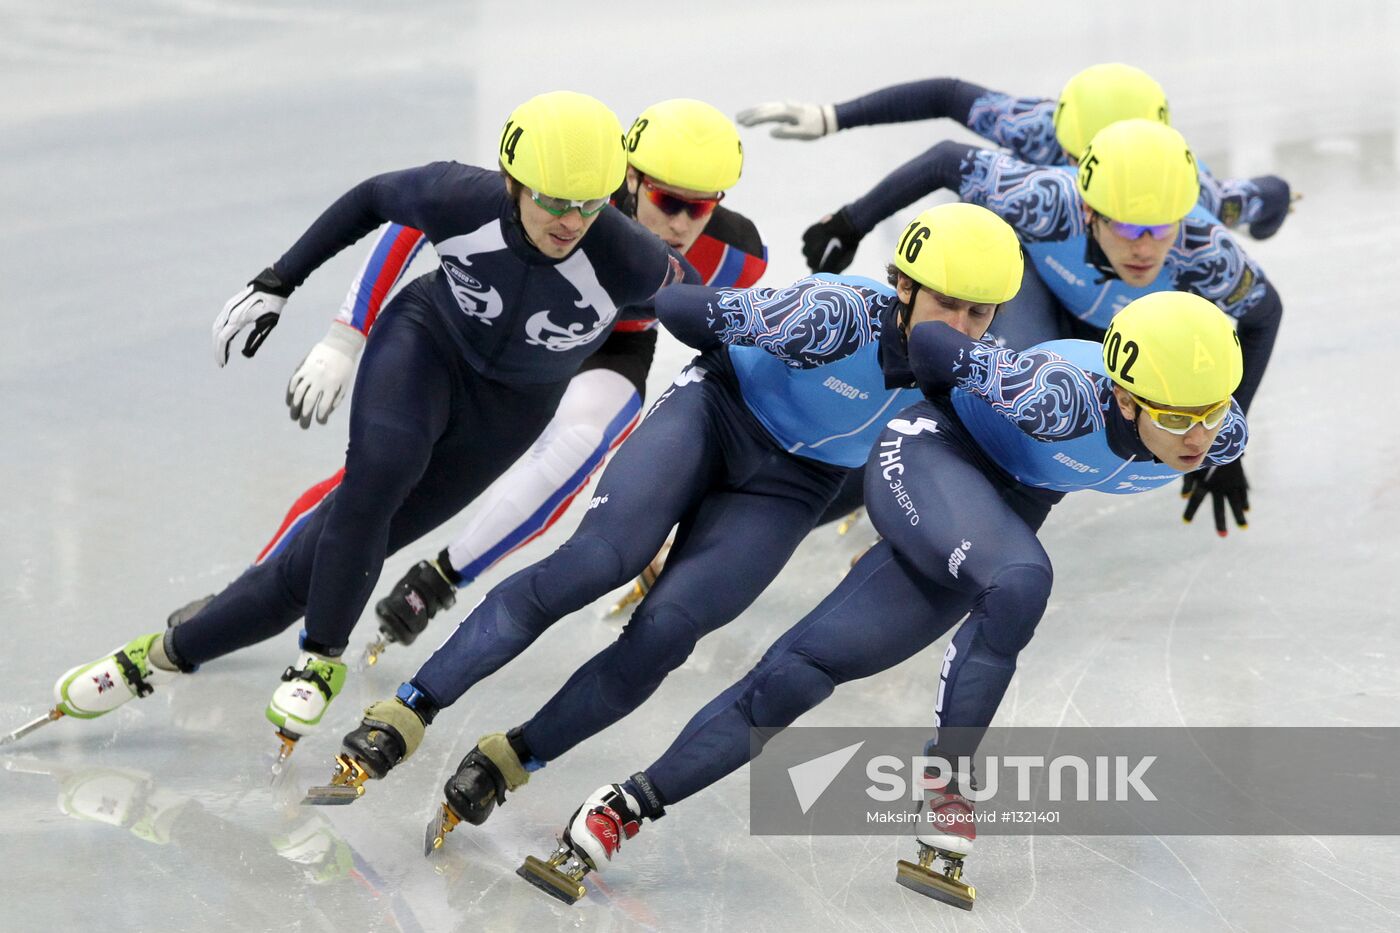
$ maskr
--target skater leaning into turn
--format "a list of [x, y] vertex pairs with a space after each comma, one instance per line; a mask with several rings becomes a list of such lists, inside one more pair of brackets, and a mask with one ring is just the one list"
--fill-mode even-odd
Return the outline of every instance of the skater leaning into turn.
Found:
[[[1240, 456], [1247, 438], [1243, 413], [1230, 397], [1243, 372], [1238, 341], [1230, 319], [1200, 296], [1163, 291], [1135, 300], [1115, 318], [1102, 344], [1062, 339], [1021, 353], [977, 342], [935, 322], [913, 329], [909, 361], [927, 397], [888, 422], [867, 463], [867, 510], [883, 540], [863, 556], [834, 592], [776, 642], [752, 671], [696, 714], [658, 761], [626, 781], [600, 788], [574, 813], [549, 861], [529, 859], [519, 873], [555, 896], [571, 902], [584, 895], [581, 876], [601, 868], [642, 825], [750, 761], [752, 737], [766, 736], [816, 706], [841, 683], [877, 674], [911, 657], [967, 617], [944, 654], [933, 740], [924, 753], [953, 762], [973, 755], [1045, 610], [1052, 586], [1051, 563], [1035, 534], [1053, 506], [1067, 492], [1084, 489], [1128, 495], [1156, 488], [1206, 464], [1224, 464]], [[926, 824], [919, 833], [920, 863], [900, 863], [899, 882], [970, 910], [975, 892], [958, 877], [976, 838], [966, 773], [926, 772]], [[941, 873], [931, 867], [936, 857], [948, 863]]]
[[[1029, 164], [1074, 166], [1096, 132], [1118, 120], [1140, 118], [1169, 123], [1169, 107], [1161, 85], [1140, 69], [1116, 62], [1089, 66], [1068, 79], [1057, 99], [1013, 96], [956, 78], [933, 78], [888, 87], [843, 103], [822, 105], [789, 101], [764, 103], [738, 113], [737, 120], [746, 127], [774, 122], [773, 137], [812, 140], [843, 129], [948, 117]], [[1200, 204], [1232, 229], [1243, 222], [1254, 239], [1265, 239], [1277, 232], [1287, 216], [1294, 198], [1286, 181], [1271, 175], [1247, 179], [1216, 179], [1202, 167]], [[807, 249], [831, 249], [836, 256], [852, 257], [860, 236], [848, 217], [839, 212], [807, 231]], [[839, 272], [844, 260], [837, 258], [822, 267]]]
[[[1194, 156], [1178, 132], [1155, 121], [1138, 119], [1115, 122], [1094, 136], [1078, 169], [1034, 166], [1002, 153], [947, 141], [895, 171], [866, 195], [841, 209], [865, 232], [883, 218], [941, 188], [955, 192], [965, 201], [982, 204], [1005, 218], [1018, 232], [1030, 260], [1021, 292], [991, 330], [1001, 343], [1017, 350], [1063, 336], [1099, 340], [1114, 314], [1135, 297], [1163, 290], [1189, 291], [1209, 299], [1236, 320], [1244, 355], [1244, 377], [1235, 397], [1246, 413], [1262, 380], [1281, 322], [1283, 302], [1256, 262], [1247, 255], [1236, 237], [1197, 203], [1199, 185]], [[1240, 459], [1226, 467], [1201, 469], [1188, 475], [1183, 495], [1190, 495], [1184, 518], [1189, 522], [1207, 493], [1212, 496], [1217, 533], [1227, 534], [1225, 508], [1228, 502], [1240, 527], [1246, 527], [1247, 485]]]
[[243, 352], [251, 356], [273, 325], [291, 291], [335, 253], [388, 221], [422, 230], [437, 251], [442, 266], [410, 283], [384, 310], [358, 370], [343, 481], [277, 558], [253, 566], [186, 622], [164, 632], [140, 636], [113, 653], [67, 672], [56, 684], [57, 713], [88, 719], [105, 713], [176, 674], [278, 634], [305, 615], [301, 648], [265, 710], [289, 749], [296, 738], [315, 729], [345, 681], [346, 665], [339, 659], [387, 555], [434, 528], [467, 505], [528, 448], [546, 424], [580, 364], [604, 341], [622, 311], [645, 301], [689, 268], [679, 254], [607, 203], [626, 173], [622, 128], [606, 106], [586, 95], [558, 91], [533, 98], [513, 111], [499, 139], [499, 172], [446, 161], [369, 178], [335, 202], [281, 259], [226, 305], [215, 324], [216, 353], [222, 366], [239, 331], [253, 327]]
[[370, 707], [361, 727], [347, 736], [332, 790], [312, 789], [311, 799], [329, 803], [355, 799], [367, 777], [379, 777], [415, 751], [434, 715], [524, 650], [550, 626], [631, 578], [650, 560], [674, 524], [680, 526], [664, 572], [639, 604], [619, 638], [581, 666], [543, 708], [520, 727], [483, 737], [447, 783], [442, 832], [460, 818], [478, 825], [537, 769], [638, 708], [688, 656], [700, 638], [738, 616], [768, 586], [821, 515], [849, 470], [863, 463], [884, 421], [917, 398], [904, 349], [907, 328], [923, 320], [945, 321], [971, 342], [982, 337], [998, 306], [1014, 295], [1024, 270], [1020, 247], [1010, 227], [982, 207], [955, 203], [930, 209], [909, 225], [888, 286], [860, 277], [814, 276], [785, 287], [731, 290], [686, 286], [669, 287], [656, 298], [656, 311], [668, 330], [703, 353], [681, 373], [603, 472], [589, 509], [574, 534], [552, 555], [496, 586], [397, 695]]
[[[619, 322], [570, 382], [555, 415], [531, 449], [480, 497], [470, 521], [457, 537], [433, 558], [417, 562], [376, 606], [381, 636], [369, 649], [372, 663], [386, 643], [412, 644], [437, 612], [454, 604], [456, 593], [500, 560], [546, 531], [586, 486], [610, 450], [616, 448], [638, 422], [657, 338], [655, 317], [634, 316]], [[713, 107], [695, 99], [671, 99], [645, 108], [626, 135], [628, 169], [624, 184], [613, 194], [613, 204], [682, 254], [695, 267], [703, 283], [715, 287], [749, 287], [757, 282], [766, 267], [766, 250], [752, 221], [720, 203], [739, 179], [743, 165], [742, 147], [734, 123]], [[323, 423], [348, 388], [356, 357], [377, 316], [377, 310], [422, 243], [420, 232], [392, 224], [380, 237], [354, 284], [337, 321], [293, 376], [287, 397], [293, 418], [308, 427], [313, 416]], [[300, 496], [258, 560], [275, 558], [339, 482], [340, 472]]]

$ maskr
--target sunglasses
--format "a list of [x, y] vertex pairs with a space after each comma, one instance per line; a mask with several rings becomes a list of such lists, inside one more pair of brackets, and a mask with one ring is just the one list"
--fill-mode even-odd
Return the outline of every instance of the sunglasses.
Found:
[[533, 202], [542, 209], [553, 216], [559, 217], [576, 208], [582, 217], [590, 217], [596, 215], [609, 203], [610, 199], [606, 197], [583, 200], [574, 200], [554, 197], [543, 194], [532, 189], [527, 189]]
[[648, 200], [667, 216], [674, 216], [682, 211], [686, 211], [692, 219], [697, 220], [709, 216], [724, 197], [724, 192], [719, 192], [714, 198], [684, 198], [661, 189], [652, 183], [649, 179], [643, 178], [641, 184]]
[[1167, 409], [1158, 409], [1136, 396], [1132, 396], [1138, 405], [1147, 412], [1156, 425], [1163, 430], [1176, 435], [1186, 435], [1198, 422], [1208, 429], [1215, 429], [1224, 421], [1230, 410], [1230, 398], [1210, 407], [1205, 413], [1197, 414]]
[[1150, 234], [1154, 240], [1163, 241], [1174, 235], [1178, 226], [1176, 222], [1165, 224], [1152, 225], [1132, 224], [1103, 218], [1111, 230], [1120, 236], [1130, 240], [1137, 240], [1145, 233]]

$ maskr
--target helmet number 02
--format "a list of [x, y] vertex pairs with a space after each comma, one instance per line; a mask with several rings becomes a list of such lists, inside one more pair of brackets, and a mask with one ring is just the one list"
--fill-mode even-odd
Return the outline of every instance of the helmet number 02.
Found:
[[931, 235], [931, 229], [926, 225], [920, 224], [917, 218], [906, 229], [897, 246], [897, 252], [903, 255], [906, 261], [911, 263], [915, 262], [924, 242], [928, 240]]
[[523, 134], [523, 127], [515, 126], [513, 121], [508, 121], [503, 130], [500, 145], [500, 154], [505, 157], [507, 164], [513, 164], [518, 144]]
[[[1133, 340], [1123, 341], [1119, 333], [1115, 329], [1107, 335], [1105, 343], [1105, 358], [1110, 372], [1117, 372], [1118, 378], [1125, 382], [1130, 383], [1134, 382], [1130, 372], [1138, 357], [1140, 350], [1139, 345]], [[1123, 364], [1120, 371], [1118, 365], [1120, 352], [1123, 357]]]

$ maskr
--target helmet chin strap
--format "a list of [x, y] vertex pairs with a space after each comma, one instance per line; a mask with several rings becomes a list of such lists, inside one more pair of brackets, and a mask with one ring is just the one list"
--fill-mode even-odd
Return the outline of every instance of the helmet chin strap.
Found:
[[909, 329], [909, 323], [912, 316], [912, 310], [920, 288], [920, 283], [909, 277], [911, 288], [909, 300], [901, 303], [901, 307], [897, 315], [897, 325], [907, 341]]

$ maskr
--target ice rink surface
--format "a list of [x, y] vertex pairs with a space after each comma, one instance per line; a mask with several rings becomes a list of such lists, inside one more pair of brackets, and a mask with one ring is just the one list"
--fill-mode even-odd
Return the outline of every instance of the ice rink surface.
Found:
[[[1054, 96], [1067, 76], [1095, 61], [1124, 60], [1150, 71], [1168, 90], [1174, 121], [1218, 175], [1283, 174], [1306, 197], [1276, 238], [1249, 246], [1285, 299], [1283, 332], [1251, 418], [1252, 527], [1220, 541], [1204, 519], [1184, 528], [1173, 491], [1125, 498], [1079, 493], [1056, 510], [1042, 536], [1058, 571], [1055, 595], [996, 722], [1009, 725], [1400, 725], [1397, 425], [1396, 237], [1400, 235], [1400, 11], [1388, 2], [954, 3], [465, 3], [0, 0], [0, 272], [4, 340], [0, 342], [0, 602], [5, 620], [0, 732], [43, 711], [59, 672], [159, 626], [175, 606], [223, 586], [254, 556], [296, 494], [340, 465], [347, 415], [304, 433], [285, 416], [285, 381], [336, 310], [364, 248], [351, 248], [307, 281], [257, 358], [213, 366], [208, 326], [226, 298], [272, 260], [340, 193], [369, 174], [445, 158], [490, 165], [501, 121], [525, 97], [562, 86], [599, 95], [624, 119], [667, 96], [700, 96], [728, 112], [774, 97], [836, 102], [899, 81], [949, 74], [1015, 93]], [[866, 524], [844, 539], [820, 530], [751, 610], [703, 643], [642, 710], [542, 772], [483, 829], [460, 828], [432, 862], [421, 857], [422, 829], [446, 776], [479, 735], [522, 721], [586, 658], [617, 635], [599, 605], [568, 619], [438, 720], [419, 754], [353, 808], [311, 810], [294, 805], [305, 786], [320, 782], [357, 711], [407, 678], [453, 622], [352, 676], [325, 732], [303, 741], [282, 789], [267, 787], [273, 737], [261, 711], [296, 646], [294, 629], [100, 721], [54, 723], [0, 757], [0, 928], [140, 930], [954, 929], [1389, 930], [1400, 928], [1400, 841], [1376, 837], [1001, 837], [985, 839], [967, 868], [980, 902], [966, 915], [896, 886], [894, 860], [914, 855], [907, 838], [750, 837], [746, 770], [692, 799], [638, 837], [578, 907], [557, 905], [514, 877], [523, 856], [547, 852], [554, 832], [588, 791], [648, 765], [700, 705], [743, 673], [770, 642], [828, 591], [872, 533]], [[770, 247], [769, 285], [802, 275], [800, 232], [939, 139], [968, 136], [948, 122], [860, 129], [808, 144], [745, 130], [748, 164], [728, 203], [757, 221]], [[927, 724], [941, 644], [880, 677], [844, 687], [803, 724]], [[851, 272], [879, 270], [906, 213], [869, 235]], [[484, 578], [475, 593], [557, 544], [577, 519], [567, 515], [552, 533]], [[451, 537], [446, 530], [388, 561], [380, 589]], [[650, 383], [659, 390], [688, 355], [667, 336]], [[351, 640], [355, 656], [374, 632], [368, 617]]]

